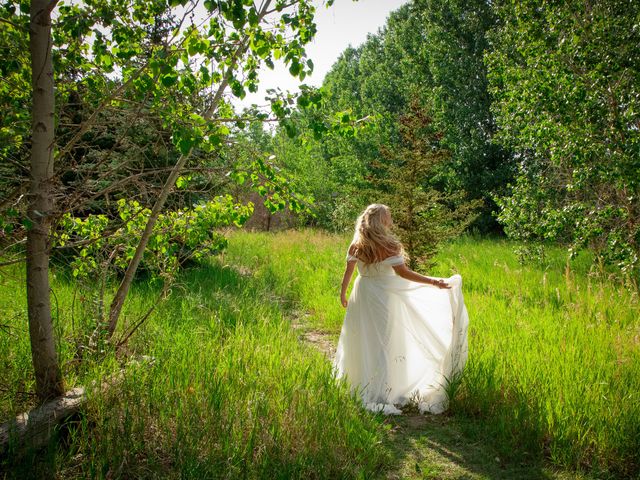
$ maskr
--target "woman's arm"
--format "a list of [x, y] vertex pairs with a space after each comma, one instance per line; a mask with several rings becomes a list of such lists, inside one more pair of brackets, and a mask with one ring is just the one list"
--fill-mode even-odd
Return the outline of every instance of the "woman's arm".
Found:
[[405, 264], [393, 266], [394, 271], [400, 276], [404, 278], [415, 282], [433, 285], [439, 288], [451, 288], [447, 283], [441, 280], [436, 279], [425, 276], [418, 273], [408, 268]]
[[342, 281], [341, 290], [341, 300], [342, 306], [346, 308], [348, 303], [346, 296], [346, 292], [354, 271], [355, 266], [357, 262], [356, 260], [351, 260], [353, 261], [348, 261], [345, 270]]

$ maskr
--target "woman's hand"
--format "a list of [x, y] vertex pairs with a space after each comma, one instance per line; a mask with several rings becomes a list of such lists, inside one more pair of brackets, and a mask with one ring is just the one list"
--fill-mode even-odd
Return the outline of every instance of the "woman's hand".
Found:
[[433, 285], [441, 289], [449, 289], [452, 287], [445, 282], [446, 281], [440, 280], [434, 280], [432, 284]]
[[343, 292], [341, 295], [341, 303], [344, 308], [346, 308], [348, 304], [348, 302], [345, 294]]

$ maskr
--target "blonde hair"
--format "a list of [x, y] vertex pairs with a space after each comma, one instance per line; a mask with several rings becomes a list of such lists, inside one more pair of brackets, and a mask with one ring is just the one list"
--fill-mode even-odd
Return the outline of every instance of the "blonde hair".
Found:
[[350, 253], [366, 264], [370, 264], [379, 262], [390, 256], [397, 255], [404, 255], [404, 251], [401, 243], [389, 230], [390, 222], [385, 222], [385, 218], [391, 218], [389, 206], [381, 204], [370, 204], [358, 218], [356, 222], [354, 237], [350, 249]]

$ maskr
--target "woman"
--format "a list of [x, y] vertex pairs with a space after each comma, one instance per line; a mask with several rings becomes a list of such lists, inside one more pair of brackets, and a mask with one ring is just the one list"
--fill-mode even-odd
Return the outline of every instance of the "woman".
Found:
[[[389, 207], [379, 204], [368, 205], [357, 221], [354, 236], [347, 255], [347, 263], [342, 282], [341, 303], [347, 309], [334, 363], [337, 378], [345, 378], [361, 396], [367, 409], [392, 414], [402, 413], [397, 407], [415, 401], [421, 412], [442, 413], [448, 406], [447, 386], [461, 372], [467, 357], [467, 338], [468, 316], [461, 290], [461, 277], [457, 274], [445, 280], [425, 276], [411, 270], [405, 264], [405, 255], [401, 243], [391, 232], [392, 221]], [[347, 302], [346, 292], [356, 265], [359, 273]]]

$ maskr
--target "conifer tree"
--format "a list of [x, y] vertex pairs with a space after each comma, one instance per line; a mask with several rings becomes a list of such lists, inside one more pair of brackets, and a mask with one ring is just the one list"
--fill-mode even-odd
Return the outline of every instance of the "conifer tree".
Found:
[[442, 134], [436, 130], [427, 109], [415, 99], [410, 105], [408, 112], [399, 118], [400, 141], [398, 146], [380, 148], [386, 160], [381, 166], [380, 185], [385, 193], [383, 200], [392, 210], [395, 228], [410, 258], [409, 265], [412, 269], [424, 269], [432, 265], [432, 260], [441, 244], [461, 234], [476, 217], [482, 204], [481, 200], [466, 200], [466, 192], [441, 192], [431, 186], [430, 181], [437, 173], [439, 167], [451, 158], [450, 152], [440, 146]]

